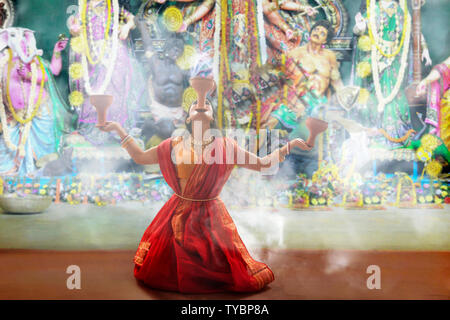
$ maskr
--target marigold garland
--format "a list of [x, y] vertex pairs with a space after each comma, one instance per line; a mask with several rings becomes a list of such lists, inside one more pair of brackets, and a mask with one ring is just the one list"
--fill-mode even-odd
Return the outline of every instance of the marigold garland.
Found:
[[82, 105], [84, 101], [84, 99], [83, 94], [79, 91], [74, 91], [70, 93], [69, 97], [69, 101], [72, 106], [78, 107]]
[[359, 77], [361, 78], [365, 78], [371, 74], [371, 67], [370, 63], [366, 61], [361, 61], [363, 62], [358, 63], [356, 68], [356, 72]]
[[71, 64], [69, 68], [69, 75], [72, 79], [77, 80], [83, 77], [83, 68], [81, 63], [75, 62], [76, 63]]
[[83, 53], [85, 48], [85, 45], [81, 36], [76, 36], [78, 37], [73, 37], [70, 42], [71, 49], [75, 52], [81, 54], [79, 53]]
[[109, 34], [111, 23], [111, 0], [107, 0], [108, 11], [107, 24], [106, 26], [102, 49], [100, 55], [96, 61], [93, 60], [90, 50], [88, 41], [87, 30], [86, 13], [88, 0], [81, 0], [81, 5], [79, 2], [79, 8], [81, 8], [81, 14], [82, 30], [81, 34], [83, 38], [82, 37], [82, 42], [85, 46], [85, 53], [91, 65], [96, 65], [102, 60], [106, 50], [107, 43], [109, 38]]
[[[42, 75], [42, 78], [39, 91], [38, 99], [35, 105], [31, 114], [28, 118], [24, 119], [20, 118], [17, 114], [13, 106], [10, 94], [10, 83], [11, 73], [13, 66], [13, 56], [12, 49], [8, 48], [9, 53], [8, 70], [6, 88], [6, 94], [8, 102], [8, 106], [11, 113], [14, 119], [21, 124], [25, 124], [31, 121], [36, 115], [38, 111], [40, 106], [43, 93], [44, 86], [45, 70], [43, 65], [39, 57], [37, 57]], [[35, 86], [32, 85], [30, 88], [30, 92], [35, 91]], [[33, 100], [29, 103], [30, 107], [34, 102]], [[38, 75], [32, 74], [32, 79]], [[35, 63], [32, 60], [31, 64]]]
[[378, 38], [378, 35], [373, 33], [371, 17], [371, 12], [374, 8], [374, 0], [367, 0], [366, 4], [367, 6], [368, 29], [369, 36], [371, 41], [375, 46], [378, 51], [384, 56], [388, 58], [394, 57], [399, 53], [403, 46], [406, 37], [407, 31], [406, 33], [408, 22], [408, 18], [407, 20], [408, 12], [407, 1], [403, 0], [403, 4], [402, 7], [404, 11], [404, 15], [405, 17], [403, 26], [402, 35], [399, 46], [394, 53], [388, 54], [383, 51], [379, 46], [377, 42]]
[[357, 46], [360, 50], [365, 51], [370, 51], [372, 42], [369, 36], [364, 35], [360, 37], [358, 41]]
[[363, 105], [365, 105], [368, 101], [370, 96], [370, 92], [367, 89], [363, 88], [361, 90], [360, 88], [359, 94], [357, 98], [357, 100], [358, 104]]
[[430, 134], [425, 134], [421, 139], [421, 144], [422, 146], [425, 150], [433, 152], [441, 143], [439, 139], [436, 137]]
[[442, 170], [442, 166], [440, 162], [436, 160], [432, 160], [426, 165], [425, 169], [427, 174], [431, 177], [436, 178], [440, 174]]

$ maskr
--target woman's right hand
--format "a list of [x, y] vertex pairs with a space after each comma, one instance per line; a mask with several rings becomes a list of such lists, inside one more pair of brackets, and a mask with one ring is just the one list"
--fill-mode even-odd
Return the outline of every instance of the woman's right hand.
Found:
[[110, 132], [114, 131], [118, 132], [120, 128], [120, 124], [116, 122], [110, 121], [108, 121], [104, 124], [106, 125], [101, 126], [97, 124], [96, 127], [100, 130], [106, 132]]
[[298, 138], [296, 139], [295, 139], [290, 142], [290, 146], [295, 147], [297, 147], [303, 150], [305, 150], [309, 151], [313, 148], [307, 144], [303, 139]]

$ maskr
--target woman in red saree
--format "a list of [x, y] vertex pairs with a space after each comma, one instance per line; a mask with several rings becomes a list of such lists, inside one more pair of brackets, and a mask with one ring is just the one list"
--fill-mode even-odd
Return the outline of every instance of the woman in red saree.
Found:
[[260, 170], [282, 161], [291, 147], [299, 147], [306, 150], [311, 148], [302, 140], [296, 139], [267, 156], [261, 158], [240, 148], [234, 140], [229, 138], [209, 136], [210, 124], [214, 121], [212, 106], [208, 103], [200, 109], [195, 103], [190, 109], [186, 122], [192, 124], [194, 136], [169, 138], [157, 146], [145, 151], [127, 134], [119, 124], [111, 122], [100, 129], [106, 131], [117, 131], [122, 140], [122, 145], [137, 164], [159, 164], [164, 178], [175, 193], [160, 210], [143, 235], [134, 259], [135, 265], [134, 274], [136, 278], [152, 288], [189, 293], [208, 293], [229, 291], [240, 292], [252, 292], [260, 290], [275, 279], [273, 273], [266, 264], [253, 260], [241, 239], [231, 218], [219, 196], [221, 190], [235, 165], [255, 170]]

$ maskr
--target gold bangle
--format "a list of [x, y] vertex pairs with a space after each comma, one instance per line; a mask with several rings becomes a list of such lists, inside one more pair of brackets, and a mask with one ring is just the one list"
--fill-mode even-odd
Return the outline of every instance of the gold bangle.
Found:
[[55, 58], [60, 58], [61, 56], [61, 52], [57, 51], [59, 52], [55, 52], [54, 54]]

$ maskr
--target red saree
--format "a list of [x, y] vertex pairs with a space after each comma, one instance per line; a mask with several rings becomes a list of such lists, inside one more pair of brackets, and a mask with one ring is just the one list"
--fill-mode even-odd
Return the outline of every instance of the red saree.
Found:
[[214, 142], [223, 152], [223, 164], [196, 164], [186, 186], [183, 198], [196, 199], [217, 199], [206, 201], [192, 201], [183, 199], [176, 194], [181, 195], [180, 186], [178, 182], [175, 164], [171, 160], [172, 143], [170, 138], [164, 141], [158, 146], [158, 159], [163, 176], [175, 193], [161, 209], [143, 235], [134, 260], [135, 264], [134, 276], [152, 288], [189, 293], [208, 293], [228, 291], [243, 292], [258, 291], [275, 279], [272, 271], [263, 263], [253, 260], [239, 236], [233, 221], [221, 200], [217, 197], [235, 165], [226, 164], [225, 146], [235, 148], [236, 144], [231, 140], [224, 138], [217, 138]]

